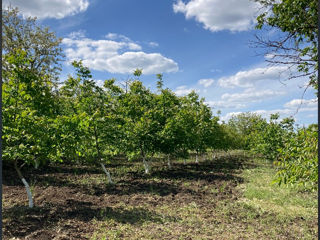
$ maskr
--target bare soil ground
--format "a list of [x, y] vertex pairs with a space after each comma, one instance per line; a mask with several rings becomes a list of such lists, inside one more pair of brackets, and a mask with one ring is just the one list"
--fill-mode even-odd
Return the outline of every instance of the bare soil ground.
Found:
[[[3, 239], [31, 239], [35, 240], [64, 239], [212, 239], [269, 239], [263, 223], [275, 218], [271, 213], [262, 215], [251, 209], [247, 209], [236, 203], [243, 193], [236, 187], [245, 180], [241, 176], [241, 170], [256, 167], [250, 160], [239, 155], [234, 155], [230, 157], [221, 157], [215, 160], [204, 160], [197, 164], [190, 161], [185, 165], [181, 162], [174, 162], [171, 171], [166, 167], [164, 162], [154, 162], [151, 175], [144, 175], [141, 162], [127, 162], [119, 160], [106, 166], [111, 172], [115, 185], [107, 185], [107, 179], [101, 168], [92, 166], [70, 165], [53, 165], [41, 170], [24, 170], [25, 177], [32, 189], [35, 207], [29, 210], [25, 189], [13, 168], [3, 169]], [[278, 225], [279, 229], [273, 229], [279, 239], [303, 239], [304, 231], [314, 231], [317, 224], [316, 220], [311, 221], [300, 218]], [[306, 226], [303, 231], [289, 226]], [[250, 214], [250, 218], [246, 215], [246, 211]]]

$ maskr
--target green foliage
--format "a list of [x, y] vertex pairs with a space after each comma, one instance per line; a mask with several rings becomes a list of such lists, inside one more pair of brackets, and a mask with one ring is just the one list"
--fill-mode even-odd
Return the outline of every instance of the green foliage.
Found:
[[314, 190], [317, 188], [318, 178], [318, 153], [317, 148], [318, 140], [317, 131], [311, 128], [309, 129], [303, 129], [305, 128], [299, 130], [296, 134], [287, 139], [283, 147], [278, 149], [279, 153], [279, 160], [275, 163], [279, 168], [274, 182], [280, 184], [295, 184], [304, 186], [305, 189], [310, 189]]
[[280, 1], [270, 0], [255, 0], [264, 5], [267, 10], [257, 17], [257, 28], [270, 27], [274, 29], [277, 29], [284, 34], [283, 38], [272, 40], [265, 40], [259, 39], [262, 46], [270, 49], [276, 57], [271, 62], [283, 64], [296, 65], [298, 70], [302, 75], [310, 77], [310, 84], [317, 89], [317, 72], [318, 66], [317, 62], [318, 54], [318, 42], [317, 38], [318, 32], [318, 0], [284, 0]]
[[55, 106], [52, 91], [52, 82], [44, 75], [41, 79], [35, 71], [29, 69], [30, 59], [26, 57], [26, 52], [17, 48], [14, 52], [9, 53], [4, 56], [4, 61], [11, 66], [9, 71], [3, 71], [4, 79], [2, 91], [3, 101], [3, 161], [10, 161], [23, 160], [25, 163], [37, 165], [41, 162], [46, 162], [48, 156], [54, 156], [54, 149], [49, 146], [54, 145], [52, 135], [47, 135], [51, 132], [52, 124], [51, 117], [54, 115], [53, 110]]
[[[39, 77], [44, 74], [48, 75], [53, 82], [58, 79], [58, 75], [61, 69], [59, 63], [63, 58], [62, 50], [60, 46], [62, 39], [56, 37], [55, 33], [49, 31], [49, 28], [38, 25], [35, 18], [31, 18], [31, 17], [24, 19], [20, 16], [17, 8], [14, 9], [10, 7], [2, 10], [2, 45], [3, 55], [11, 54], [16, 51], [16, 49], [24, 50], [26, 58], [30, 60], [28, 65], [29, 69], [35, 73], [39, 74]], [[2, 67], [3, 71], [10, 71], [11, 66], [9, 65], [7, 61], [2, 61]]]
[[[301, 185], [306, 189], [315, 189], [317, 185], [318, 174], [317, 171], [317, 125], [313, 124], [307, 129], [302, 129], [294, 130], [294, 120], [291, 118], [285, 118], [279, 121], [279, 114], [272, 114], [268, 122], [260, 116], [249, 113], [244, 113], [239, 115], [232, 117], [227, 125], [222, 125], [225, 129], [222, 135], [227, 140], [229, 144], [238, 144], [231, 142], [237, 139], [241, 142], [238, 146], [242, 146], [256, 154], [274, 163], [278, 166], [278, 171], [274, 183], [283, 184], [290, 184]], [[223, 146], [228, 146], [224, 142]]]
[[286, 118], [278, 122], [279, 114], [271, 114], [270, 118], [269, 123], [262, 120], [258, 122], [254, 131], [249, 134], [248, 140], [249, 146], [252, 151], [257, 154], [264, 157], [270, 161], [274, 161], [278, 159], [279, 155], [278, 149], [283, 147], [286, 140], [292, 136], [293, 132], [293, 128], [294, 120], [291, 118]]
[[251, 148], [253, 146], [249, 146], [255, 141], [251, 138], [254, 138], [255, 132], [259, 131], [265, 127], [266, 123], [266, 121], [259, 115], [254, 113], [246, 112], [247, 113], [242, 113], [237, 115], [233, 115], [228, 122], [228, 126], [233, 133], [234, 137], [238, 140], [239, 145], [237, 146], [247, 150]]

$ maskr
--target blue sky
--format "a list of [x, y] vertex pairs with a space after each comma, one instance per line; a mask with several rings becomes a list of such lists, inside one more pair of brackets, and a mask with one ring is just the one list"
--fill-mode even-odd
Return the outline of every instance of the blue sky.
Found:
[[252, 111], [267, 117], [272, 113], [279, 112], [281, 117], [293, 115], [297, 123], [306, 125], [317, 121], [317, 101], [314, 90], [308, 88], [302, 101], [301, 99], [307, 79], [296, 79], [287, 81], [289, 73], [284, 66], [271, 66], [267, 64], [261, 50], [250, 47], [249, 42], [254, 40], [254, 34], [267, 34], [271, 36], [274, 32], [260, 32], [254, 29], [255, 20], [259, 7], [251, 0], [150, 0], [64, 0], [3, 0], [3, 7], [9, 2], [20, 9], [23, 16], [37, 16], [41, 24], [49, 26], [58, 36], [63, 38], [62, 46], [66, 55], [66, 60], [63, 64], [62, 80], [73, 70], [68, 63], [74, 59], [81, 59], [92, 71], [94, 77], [100, 85], [103, 80], [115, 77], [119, 82], [128, 79], [135, 68], [143, 68], [143, 74], [141, 79], [147, 87], [155, 90], [156, 82], [156, 73], [163, 73], [165, 86], [173, 90], [178, 95], [183, 95], [195, 90], [201, 97], [205, 97], [206, 103], [211, 106], [214, 113], [220, 109], [222, 119], [227, 121], [230, 116], [241, 112]]

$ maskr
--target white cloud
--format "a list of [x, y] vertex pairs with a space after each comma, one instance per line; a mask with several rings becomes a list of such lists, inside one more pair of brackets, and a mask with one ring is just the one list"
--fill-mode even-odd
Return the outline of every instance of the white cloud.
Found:
[[219, 73], [223, 71], [220, 69], [212, 69], [209, 71], [215, 73], [215, 72]]
[[289, 102], [285, 103], [284, 106], [286, 108], [292, 109], [296, 109], [300, 108], [300, 110], [305, 111], [306, 109], [310, 109], [311, 111], [316, 110], [318, 105], [317, 98], [313, 99], [308, 99], [310, 100], [302, 99], [294, 99]]
[[175, 13], [181, 13], [185, 14], [186, 19], [195, 18], [196, 21], [202, 23], [205, 29], [207, 29], [213, 32], [224, 30], [229, 30], [233, 32], [240, 31], [245, 31], [250, 29], [255, 21], [255, 17], [257, 13], [259, 5], [256, 2], [248, 0], [191, 0], [187, 3], [185, 3], [181, 0], [177, 0], [173, 5], [173, 9]]
[[84, 38], [85, 36], [85, 30], [78, 30], [80, 31], [71, 32], [68, 36], [68, 37], [73, 39], [80, 38]]
[[66, 47], [65, 52], [69, 62], [82, 59], [84, 65], [94, 70], [105, 71], [113, 73], [120, 73], [124, 74], [131, 73], [137, 68], [142, 69], [144, 74], [151, 74], [167, 72], [178, 72], [178, 64], [171, 59], [165, 57], [158, 53], [147, 53], [140, 51], [143, 47], [133, 42], [127, 37], [113, 33], [110, 33], [105, 37], [120, 40], [112, 40], [104, 39], [96, 40], [90, 39], [78, 34], [71, 34], [68, 38], [64, 38], [62, 42]]
[[214, 82], [214, 80], [212, 79], [200, 79], [198, 82], [199, 84], [205, 86], [203, 87], [208, 87], [212, 85]]
[[282, 76], [288, 76], [288, 72], [286, 67], [280, 66], [272, 66], [274, 67], [270, 67], [256, 68], [251, 70], [245, 71], [240, 71], [234, 75], [233, 75], [229, 77], [223, 77], [218, 80], [219, 85], [222, 87], [230, 88], [239, 87], [253, 87], [257, 82], [262, 81], [269, 81], [280, 80]]
[[229, 120], [232, 116], [236, 116], [244, 112], [231, 112], [229, 113], [228, 113], [224, 116], [221, 117], [221, 121], [225, 121], [225, 122], [229, 121]]
[[116, 40], [116, 39], [128, 42], [129, 42], [133, 41], [129, 38], [121, 34], [113, 33], [109, 33], [105, 36], [107, 39]]
[[99, 80], [94, 80], [97, 85], [97, 86], [102, 87], [104, 86], [104, 82], [106, 81], [102, 80], [98, 79]]
[[211, 107], [217, 109], [234, 108], [236, 109], [243, 108], [246, 106], [244, 103], [229, 102], [225, 101], [206, 101], [208, 102], [204, 102]]
[[128, 43], [128, 48], [131, 50], [140, 50], [143, 48], [141, 46], [135, 43]]
[[232, 94], [226, 93], [221, 96], [221, 99], [224, 101], [236, 103], [241, 102], [249, 103], [252, 102], [259, 102], [267, 98], [269, 98], [285, 94], [285, 93], [280, 91], [266, 90], [258, 91], [254, 89], [250, 88], [248, 89], [241, 93], [236, 93]]
[[82, 12], [86, 11], [89, 5], [89, 0], [4, 0], [2, 4], [3, 7], [6, 7], [11, 4], [14, 7], [18, 7], [24, 17], [28, 17], [31, 16], [36, 17], [40, 19], [49, 18], [55, 18], [59, 19]]
[[126, 52], [126, 53], [113, 57], [107, 60], [107, 67], [109, 72], [116, 73], [132, 73], [136, 68], [143, 69], [143, 74], [152, 74], [166, 72], [177, 72], [178, 68], [177, 64], [172, 60], [168, 58], [162, 56], [161, 54], [157, 53], [132, 52]]
[[[293, 100], [289, 102], [284, 104], [284, 108], [280, 109], [266, 110], [259, 109], [261, 110], [250, 111], [251, 113], [255, 113], [262, 116], [264, 118], [268, 120], [269, 120], [271, 114], [279, 113], [281, 118], [296, 116], [296, 114], [304, 112], [317, 112], [317, 99], [301, 100], [302, 99], [293, 99]], [[221, 118], [221, 120], [228, 121], [233, 115], [237, 115], [243, 112], [230, 112]], [[311, 118], [316, 116], [316, 114], [312, 114], [312, 113], [307, 115], [308, 118]], [[299, 107], [302, 100], [302, 105], [299, 109]]]
[[248, 103], [259, 102], [260, 102], [266, 99], [284, 94], [285, 93], [280, 91], [266, 90], [258, 91], [255, 89], [250, 88], [240, 93], [236, 93], [232, 94], [226, 93], [221, 96], [221, 100], [217, 101], [208, 101], [206, 102], [210, 107], [222, 109], [231, 108], [238, 109], [242, 108], [247, 107]]
[[156, 42], [149, 42], [149, 45], [152, 47], [158, 47], [160, 45]]
[[116, 40], [127, 43], [129, 49], [132, 50], [141, 50], [142, 48], [141, 46], [136, 43], [135, 43], [129, 38], [123, 35], [115, 33], [107, 33], [109, 34], [105, 35], [105, 38], [108, 39], [112, 40]]
[[[261, 116], [261, 117], [266, 119], [269, 120], [271, 114], [279, 113], [281, 118], [278, 120], [284, 119], [282, 118], [288, 117], [293, 115], [293, 113], [291, 110], [287, 109], [276, 109], [272, 110], [260, 110], [250, 111], [250, 113], [254, 113]], [[225, 116], [221, 117], [221, 120], [225, 121], [225, 122], [229, 121], [232, 116], [235, 116], [245, 112], [230, 112], [231, 113], [227, 113]]]
[[184, 85], [182, 86], [177, 87], [175, 91], [174, 91], [176, 95], [181, 96], [186, 95], [192, 92], [192, 91], [199, 92], [199, 90], [194, 89], [190, 88], [186, 88], [188, 87]]

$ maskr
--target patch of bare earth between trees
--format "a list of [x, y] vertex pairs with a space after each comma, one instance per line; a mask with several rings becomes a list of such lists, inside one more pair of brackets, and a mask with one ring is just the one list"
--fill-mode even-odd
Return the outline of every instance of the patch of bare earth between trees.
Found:
[[[60, 165], [50, 166], [45, 169], [25, 172], [26, 179], [29, 179], [35, 205], [32, 209], [28, 209], [27, 198], [24, 186], [19, 182], [13, 169], [4, 168], [3, 191], [3, 239], [90, 239], [95, 232], [108, 220], [112, 220], [112, 228], [117, 230], [117, 225], [128, 224], [139, 231], [145, 226], [150, 229], [146, 232], [161, 230], [163, 226], [173, 225], [184, 220], [180, 210], [187, 206], [196, 206], [198, 218], [206, 221], [206, 225], [228, 224], [232, 227], [230, 216], [225, 219], [216, 216], [217, 203], [226, 202], [235, 202], [242, 194], [234, 188], [244, 180], [238, 176], [244, 166], [243, 160], [235, 158], [230, 160], [203, 161], [199, 165], [191, 163], [185, 165], [181, 163], [175, 163], [170, 171], [161, 162], [155, 163], [150, 175], [143, 174], [140, 162], [128, 163], [113, 163], [108, 166], [112, 174], [116, 185], [109, 185], [101, 169], [87, 166], [72, 166]], [[179, 239], [179, 232], [190, 231], [187, 224], [180, 224], [178, 232], [172, 233], [167, 232], [167, 236], [161, 235], [161, 239]], [[193, 230], [202, 232], [201, 224]], [[121, 236], [117, 239], [130, 239], [130, 237]], [[164, 212], [158, 209], [168, 209]], [[189, 235], [196, 236], [196, 232]], [[122, 173], [116, 170], [123, 169]]]

